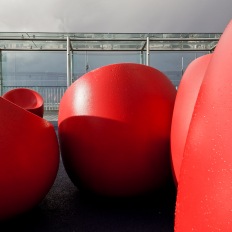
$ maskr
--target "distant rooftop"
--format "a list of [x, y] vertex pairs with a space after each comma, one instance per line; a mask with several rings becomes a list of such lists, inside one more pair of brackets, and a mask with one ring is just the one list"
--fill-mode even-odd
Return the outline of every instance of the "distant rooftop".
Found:
[[146, 51], [148, 42], [149, 44], [149, 51], [213, 51], [222, 33], [147, 33], [75, 33], [58, 33], [18, 32], [0, 32], [0, 51], [67, 51], [67, 41], [70, 40], [70, 47], [72, 51]]

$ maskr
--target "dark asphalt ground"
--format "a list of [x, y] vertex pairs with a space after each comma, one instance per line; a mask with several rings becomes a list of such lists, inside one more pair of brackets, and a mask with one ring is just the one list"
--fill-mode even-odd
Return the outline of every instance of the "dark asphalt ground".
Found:
[[175, 188], [172, 182], [161, 191], [148, 196], [125, 199], [108, 199], [95, 196], [89, 196], [81, 192], [72, 184], [65, 171], [61, 160], [58, 174], [55, 183], [43, 201], [31, 211], [10, 220], [0, 223], [0, 232], [11, 231], [24, 232], [67, 232], [121, 232], [174, 232], [174, 223], [175, 197], [176, 197]]

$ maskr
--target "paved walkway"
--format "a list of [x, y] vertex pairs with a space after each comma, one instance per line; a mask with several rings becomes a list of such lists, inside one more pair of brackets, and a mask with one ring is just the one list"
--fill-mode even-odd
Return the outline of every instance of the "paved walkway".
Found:
[[58, 111], [45, 111], [44, 113], [44, 117], [42, 117], [48, 121], [52, 121], [50, 122], [54, 121], [58, 121]]

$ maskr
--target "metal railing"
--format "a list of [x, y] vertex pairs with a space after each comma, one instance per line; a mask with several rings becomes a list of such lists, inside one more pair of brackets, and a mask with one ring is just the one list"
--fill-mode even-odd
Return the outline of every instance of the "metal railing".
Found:
[[58, 110], [59, 108], [60, 101], [63, 95], [67, 88], [66, 86], [2, 86], [3, 94], [13, 89], [18, 88], [27, 88], [32, 89], [38, 92], [43, 97], [44, 101], [44, 110], [52, 111], [54, 110]]

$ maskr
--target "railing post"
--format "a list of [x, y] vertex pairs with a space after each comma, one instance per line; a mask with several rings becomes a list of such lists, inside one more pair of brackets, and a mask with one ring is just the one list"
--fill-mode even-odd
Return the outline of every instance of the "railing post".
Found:
[[71, 73], [70, 79], [71, 85], [73, 82], [73, 68], [74, 70], [73, 63], [73, 51], [71, 48], [71, 54], [70, 61], [71, 59], [70, 63], [71, 67], [70, 69]]
[[183, 77], [184, 71], [184, 59], [182, 55], [181, 64], [181, 74]]
[[143, 51], [140, 51], [140, 64], [144, 64], [144, 62]]

